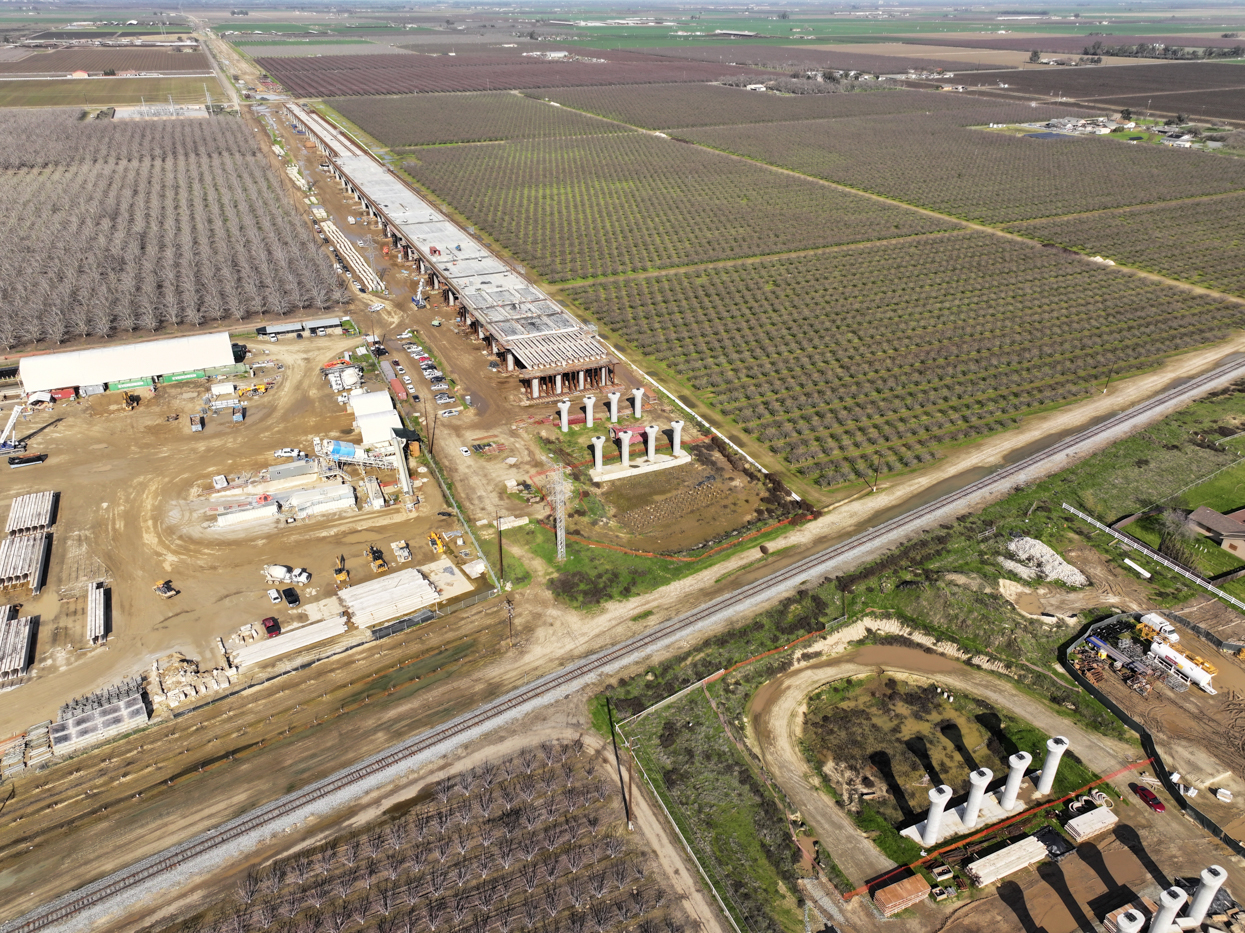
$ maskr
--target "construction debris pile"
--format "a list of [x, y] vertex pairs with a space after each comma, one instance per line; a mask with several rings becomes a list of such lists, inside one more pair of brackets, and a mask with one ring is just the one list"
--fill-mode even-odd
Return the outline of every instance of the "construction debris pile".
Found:
[[226, 689], [237, 680], [239, 675], [236, 667], [217, 668], [204, 672], [200, 670], [197, 662], [177, 653], [154, 662], [148, 680], [148, 692], [153, 705], [164, 704], [172, 709], [196, 697]]
[[1062, 583], [1071, 587], [1082, 588], [1090, 584], [1089, 579], [1080, 571], [1065, 561], [1052, 549], [1039, 540], [1025, 537], [1015, 537], [1008, 542], [1008, 549], [1019, 562], [1000, 557], [999, 562], [1006, 570], [1027, 581], [1039, 579]]

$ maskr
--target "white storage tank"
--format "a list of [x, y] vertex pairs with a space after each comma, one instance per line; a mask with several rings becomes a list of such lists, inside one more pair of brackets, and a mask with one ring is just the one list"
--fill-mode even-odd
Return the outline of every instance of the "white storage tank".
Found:
[[1211, 674], [1168, 645], [1156, 640], [1152, 642], [1149, 653], [1153, 656], [1167, 661], [1192, 683], [1203, 689], [1209, 688], [1212, 678]]
[[343, 385], [347, 388], [353, 388], [359, 386], [361, 382], [361, 375], [359, 371], [355, 369], [345, 369], [341, 376]]

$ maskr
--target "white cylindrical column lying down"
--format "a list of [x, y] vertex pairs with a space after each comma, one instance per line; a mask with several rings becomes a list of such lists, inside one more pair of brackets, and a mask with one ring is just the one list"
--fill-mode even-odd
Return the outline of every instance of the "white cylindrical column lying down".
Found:
[[1145, 923], [1145, 917], [1141, 912], [1135, 909], [1130, 909], [1117, 917], [1117, 928], [1120, 933], [1141, 933]]
[[1009, 811], [1015, 807], [1025, 772], [1032, 761], [1031, 755], [1024, 751], [1011, 755], [1008, 760], [1009, 774], [1000, 801], [1001, 808], [1005, 811]]
[[1227, 878], [1226, 870], [1219, 865], [1212, 865], [1200, 872], [1200, 883], [1193, 896], [1192, 902], [1187, 917], [1196, 924], [1200, 924], [1205, 918], [1216, 894]]
[[1036, 790], [1038, 795], [1045, 795], [1051, 791], [1061, 758], [1069, 746], [1069, 741], [1065, 737], [1055, 736], [1047, 740], [1047, 753]]
[[600, 471], [603, 467], [603, 448], [605, 441], [605, 437], [601, 436], [595, 436], [591, 438], [594, 451], [594, 469]]
[[1161, 892], [1159, 900], [1159, 908], [1154, 917], [1149, 928], [1152, 933], [1166, 933], [1173, 924], [1180, 909], [1186, 903], [1188, 895], [1182, 889], [1173, 886]]
[[647, 458], [650, 462], [654, 461], [656, 456], [656, 441], [658, 434], [658, 426], [654, 425], [649, 425], [646, 432]]
[[569, 430], [569, 414], [570, 402], [566, 400], [558, 402], [558, 407], [560, 414], [561, 431], [565, 433]]
[[595, 397], [591, 395], [584, 396], [586, 420], [586, 427], [593, 427], [593, 409], [595, 401]]
[[632, 432], [628, 431], [621, 431], [618, 435], [619, 440], [622, 466], [624, 469], [629, 467], [629, 454], [630, 440], [632, 436]]
[[953, 795], [952, 789], [946, 785], [939, 785], [928, 792], [930, 806], [924, 831], [922, 835], [922, 844], [926, 847], [932, 846], [937, 840], [945, 807]]
[[618, 402], [621, 394], [617, 392], [610, 392], [607, 397], [609, 403], [610, 423], [617, 423], [618, 417]]
[[678, 457], [681, 451], [681, 431], [685, 423], [680, 420], [671, 421], [671, 427], [673, 432], [672, 445], [672, 455]]
[[642, 404], [644, 392], [644, 388], [641, 387], [634, 389], [632, 393], [633, 397], [634, 417], [639, 419], [642, 411]]
[[969, 773], [970, 788], [968, 798], [963, 812], [962, 823], [965, 829], [970, 829], [976, 826], [981, 804], [988, 785], [993, 778], [993, 774], [990, 769], [982, 768]]

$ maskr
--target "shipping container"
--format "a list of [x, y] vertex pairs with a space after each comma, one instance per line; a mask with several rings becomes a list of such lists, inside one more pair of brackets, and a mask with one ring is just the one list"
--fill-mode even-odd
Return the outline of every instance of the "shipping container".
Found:
[[210, 386], [210, 393], [214, 396], [230, 395], [235, 393], [235, 385], [232, 383], [217, 383]]
[[206, 378], [206, 373], [200, 369], [195, 371], [189, 371], [167, 375], [163, 376], [161, 381], [165, 383], [175, 383]]
[[63, 388], [52, 390], [50, 393], [53, 399], [60, 400], [73, 399], [77, 397], [77, 391], [73, 388]]
[[395, 395], [398, 400], [407, 400], [407, 395], [406, 388], [402, 382], [396, 378], [392, 378], [389, 383]]
[[79, 386], [79, 393], [82, 397], [86, 397], [101, 394], [107, 391], [105, 384], [96, 384], [92, 385]]
[[149, 387], [153, 385], [153, 377], [138, 377], [119, 381], [108, 383], [108, 391], [115, 391], [126, 390], [136, 388]]

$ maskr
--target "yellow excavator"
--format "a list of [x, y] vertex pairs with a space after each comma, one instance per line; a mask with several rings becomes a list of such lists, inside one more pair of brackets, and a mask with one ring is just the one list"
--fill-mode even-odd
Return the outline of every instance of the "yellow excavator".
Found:
[[346, 568], [346, 563], [345, 554], [339, 556], [334, 569], [335, 580], [339, 586], [345, 586], [349, 585], [349, 573]]
[[428, 541], [430, 547], [438, 554], [442, 554], [445, 552], [446, 544], [444, 537], [434, 530], [429, 534]]
[[388, 570], [388, 565], [383, 556], [383, 552], [374, 545], [369, 545], [365, 550], [365, 554], [371, 565], [373, 572], [378, 573]]

